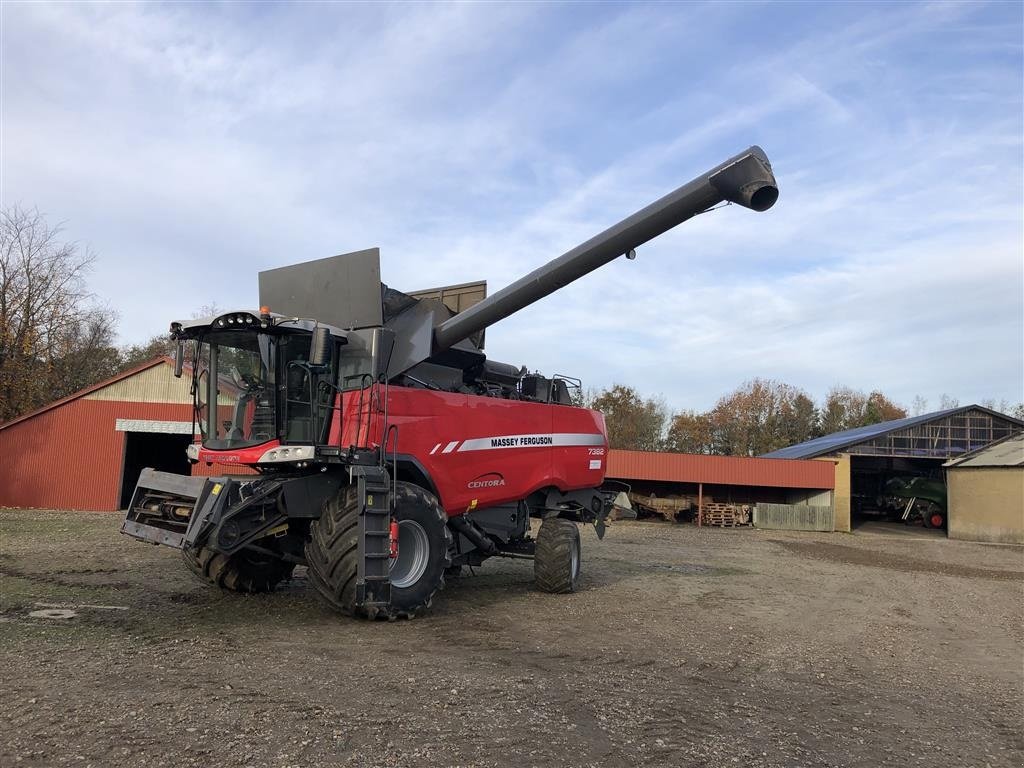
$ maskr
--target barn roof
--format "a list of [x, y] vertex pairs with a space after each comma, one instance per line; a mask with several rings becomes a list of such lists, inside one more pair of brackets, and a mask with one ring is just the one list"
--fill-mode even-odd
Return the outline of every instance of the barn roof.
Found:
[[944, 466], [948, 468], [1014, 467], [1024, 467], [1024, 432], [1010, 436], [979, 450], [948, 462]]
[[887, 421], [834, 433], [764, 454], [763, 458], [807, 459], [841, 451], [847, 448], [876, 439], [895, 432], [938, 421], [974, 410], [982, 412], [1024, 428], [1024, 422], [980, 405], [967, 405], [906, 418]]

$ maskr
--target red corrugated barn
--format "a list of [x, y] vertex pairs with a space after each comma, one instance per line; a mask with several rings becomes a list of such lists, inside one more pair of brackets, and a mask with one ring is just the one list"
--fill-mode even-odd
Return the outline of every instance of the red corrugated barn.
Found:
[[172, 362], [160, 357], [8, 423], [0, 426], [0, 506], [92, 510], [114, 510], [126, 507], [141, 468], [148, 466], [186, 474], [191, 470], [184, 451], [192, 439], [192, 412], [189, 378], [174, 379]]

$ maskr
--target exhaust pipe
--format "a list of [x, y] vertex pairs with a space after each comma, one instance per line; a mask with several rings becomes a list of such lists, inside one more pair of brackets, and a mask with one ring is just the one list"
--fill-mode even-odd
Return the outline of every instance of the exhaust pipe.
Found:
[[440, 352], [505, 318], [622, 255], [629, 255], [636, 248], [672, 228], [722, 202], [727, 201], [760, 212], [771, 208], [778, 199], [778, 188], [768, 158], [760, 147], [753, 146], [674, 191], [468, 309], [438, 325], [434, 330], [433, 354]]

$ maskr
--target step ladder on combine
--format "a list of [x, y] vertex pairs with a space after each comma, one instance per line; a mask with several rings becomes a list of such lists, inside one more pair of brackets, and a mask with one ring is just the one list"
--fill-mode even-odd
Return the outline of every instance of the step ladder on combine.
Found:
[[358, 540], [358, 567], [356, 585], [356, 602], [371, 616], [379, 609], [386, 609], [391, 601], [390, 563], [393, 555], [392, 546], [397, 540], [391, 529], [393, 491], [391, 478], [386, 468], [378, 466], [355, 467], [360, 508], [360, 520]]

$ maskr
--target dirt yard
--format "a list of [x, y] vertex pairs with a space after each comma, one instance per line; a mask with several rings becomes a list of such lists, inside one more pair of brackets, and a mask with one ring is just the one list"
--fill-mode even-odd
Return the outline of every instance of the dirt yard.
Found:
[[[0, 765], [6, 766], [710, 766], [1018, 766], [1024, 763], [1021, 714], [1024, 703], [1024, 551], [909, 536], [800, 534], [628, 522], [614, 523], [603, 543], [585, 529], [583, 591], [559, 596], [534, 592], [530, 562], [494, 561], [449, 585], [430, 612], [409, 622], [367, 623], [331, 615], [309, 593], [301, 575], [276, 594], [250, 598], [219, 592], [196, 581], [173, 552], [120, 537], [116, 515], [0, 511]], [[70, 618], [32, 617], [34, 611], [75, 612]]]

